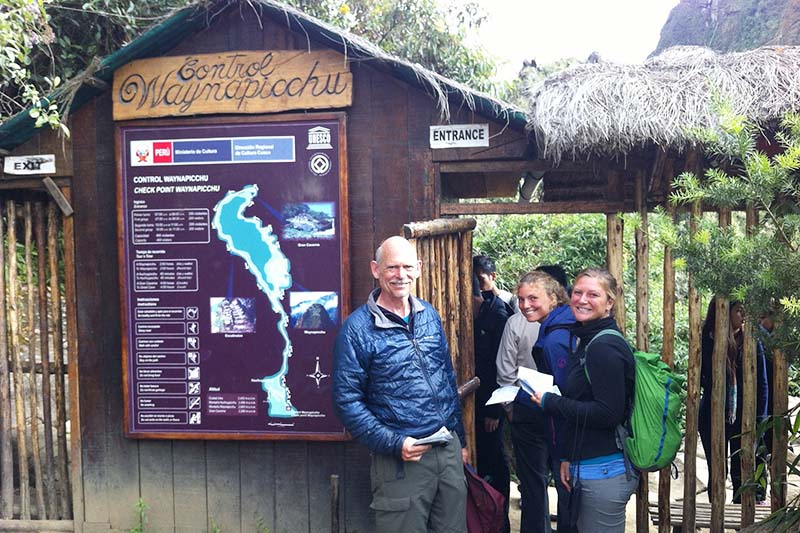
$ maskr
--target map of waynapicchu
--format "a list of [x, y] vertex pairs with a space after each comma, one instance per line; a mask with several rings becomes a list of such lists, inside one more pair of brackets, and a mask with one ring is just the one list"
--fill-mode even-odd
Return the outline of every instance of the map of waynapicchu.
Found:
[[[286, 290], [292, 286], [289, 259], [283, 254], [277, 237], [269, 224], [265, 226], [259, 218], [245, 216], [244, 212], [253, 202], [258, 193], [258, 186], [252, 183], [237, 191], [230, 191], [214, 207], [215, 214], [211, 223], [219, 239], [226, 243], [229, 254], [242, 258], [249, 273], [254, 276], [258, 287], [268, 298], [272, 309], [278, 316], [276, 327], [284, 342], [279, 370], [271, 375], [256, 379], [261, 385], [267, 396], [268, 408], [268, 415], [272, 417], [293, 417], [298, 414], [291, 402], [291, 393], [286, 384], [286, 376], [289, 370], [289, 359], [292, 354], [292, 345], [287, 332], [289, 317], [283, 307], [282, 302]], [[267, 346], [263, 357], [269, 357]]]

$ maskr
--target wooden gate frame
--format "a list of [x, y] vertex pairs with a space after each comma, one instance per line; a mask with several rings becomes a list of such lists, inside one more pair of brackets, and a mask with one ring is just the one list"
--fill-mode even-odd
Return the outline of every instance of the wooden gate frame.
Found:
[[472, 232], [478, 222], [473, 218], [439, 219], [410, 223], [403, 226], [403, 235], [415, 245], [418, 257], [422, 264], [421, 274], [416, 282], [415, 294], [430, 303], [439, 313], [450, 349], [451, 360], [455, 371], [462, 407], [462, 419], [471, 463], [475, 464], [474, 395], [480, 380], [475, 376], [474, 365], [473, 324], [471, 286], [472, 266]]
[[61, 332], [62, 340], [66, 336], [70, 356], [67, 360], [68, 394], [70, 430], [68, 446], [70, 450], [65, 450], [69, 459], [69, 465], [64, 473], [69, 482], [69, 494], [62, 497], [62, 505], [66, 505], [71, 519], [29, 520], [0, 519], [0, 531], [75, 531], [75, 524], [83, 524], [81, 467], [80, 426], [78, 394], [79, 388], [77, 359], [79, 351], [77, 329], [77, 306], [75, 276], [74, 233], [74, 219], [71, 204], [71, 187], [67, 179], [36, 178], [23, 178], [0, 182], [0, 191], [47, 191], [62, 213], [62, 223], [64, 274], [64, 303], [69, 320], [65, 330]]

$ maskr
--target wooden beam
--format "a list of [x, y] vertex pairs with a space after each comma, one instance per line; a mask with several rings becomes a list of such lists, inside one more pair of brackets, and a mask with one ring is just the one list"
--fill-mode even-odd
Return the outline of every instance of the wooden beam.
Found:
[[72, 215], [74, 211], [69, 201], [54, 181], [51, 178], [47, 177], [42, 179], [42, 181], [49, 193], [61, 210], [64, 217], [68, 217]]
[[438, 219], [420, 222], [414, 222], [403, 225], [403, 234], [406, 239], [412, 239], [470, 231], [474, 230], [477, 224], [476, 220], [472, 218], [452, 219]]
[[0, 531], [5, 532], [39, 532], [43, 531], [52, 532], [71, 532], [75, 531], [73, 520], [0, 520]]
[[[0, 190], [14, 190], [18, 189], [31, 190], [44, 190], [46, 189], [45, 185], [40, 177], [26, 178], [13, 178], [6, 176], [2, 179], [0, 179]], [[70, 178], [49, 178], [60, 187], [66, 187], [70, 186]]]
[[565, 214], [588, 213], [613, 213], [630, 212], [634, 209], [632, 205], [621, 202], [591, 201], [584, 202], [580, 201], [571, 202], [566, 201], [558, 202], [505, 203], [441, 203], [440, 208], [441, 215], [471, 215], [494, 214]]

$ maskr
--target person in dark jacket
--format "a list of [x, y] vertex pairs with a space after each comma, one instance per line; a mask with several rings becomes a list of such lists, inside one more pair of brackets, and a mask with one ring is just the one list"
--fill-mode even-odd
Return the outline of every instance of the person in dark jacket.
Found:
[[[372, 274], [380, 286], [370, 294], [366, 303], [354, 311], [344, 322], [337, 336], [334, 349], [333, 400], [338, 415], [351, 435], [371, 450], [372, 508], [375, 512], [376, 532], [466, 532], [466, 483], [463, 464], [467, 456], [456, 382], [446, 339], [439, 316], [431, 305], [410, 295], [412, 285], [419, 275], [421, 266], [413, 245], [401, 237], [391, 237], [381, 244], [371, 265]], [[416, 440], [432, 434], [444, 426], [453, 434], [453, 439], [442, 445], [415, 445]]]
[[577, 341], [577, 347], [570, 355], [566, 371], [566, 384], [561, 390], [562, 396], [553, 393], [536, 391], [531, 398], [548, 414], [564, 420], [557, 451], [562, 459], [560, 470], [561, 483], [570, 491], [579, 491], [577, 509], [577, 529], [581, 532], [625, 532], [625, 506], [638, 485], [639, 473], [628, 466], [617, 443], [616, 429], [624, 422], [633, 393], [635, 365], [630, 347], [624, 339], [614, 334], [597, 335], [604, 330], [618, 330], [612, 312], [615, 301], [619, 298], [616, 280], [604, 269], [591, 268], [580, 272], [573, 283], [570, 305], [576, 321], [570, 332]]
[[476, 376], [480, 379], [480, 385], [476, 393], [475, 424], [477, 472], [505, 497], [506, 507], [504, 531], [509, 531], [508, 512], [510, 481], [510, 471], [503, 444], [503, 412], [501, 404], [486, 405], [492, 394], [498, 388], [496, 360], [501, 338], [507, 321], [513, 311], [499, 296], [490, 291], [481, 291], [480, 285], [477, 275], [473, 274], [473, 297], [478, 304], [478, 308], [474, 315], [474, 355]]
[[[562, 423], [551, 415], [544, 415], [540, 407], [532, 403], [530, 396], [521, 389], [513, 405], [511, 429], [517, 464], [517, 474], [521, 483], [522, 502], [521, 533], [550, 532], [549, 504], [547, 492], [551, 470], [558, 476], [560, 472], [560, 461], [556, 452], [556, 425]], [[521, 314], [530, 322], [536, 322], [540, 324], [538, 337], [532, 349], [532, 355], [537, 371], [554, 376], [554, 384], [562, 389], [566, 384], [566, 371], [570, 350], [570, 335], [569, 328], [576, 321], [567, 303], [566, 289], [563, 284], [547, 273], [538, 270], [524, 275], [519, 281], [517, 293]], [[567, 521], [568, 492], [559, 481], [556, 485], [558, 497], [558, 533], [568, 533], [572, 531]]]
[[[743, 397], [742, 376], [742, 360], [744, 308], [740, 301], [729, 301], [729, 326], [726, 333], [727, 337], [725, 400], [725, 442], [730, 454], [726, 456], [724, 464], [727, 470], [728, 457], [730, 457], [730, 475], [734, 493], [733, 502], [740, 503], [741, 499], [737, 493], [742, 483], [741, 475], [740, 442]], [[702, 352], [701, 375], [701, 387], [703, 391], [699, 407], [698, 428], [707, 462], [710, 482], [713, 465], [721, 463], [711, 455], [711, 393], [713, 382], [711, 369], [716, 315], [716, 298], [711, 298], [702, 330], [701, 347]], [[767, 415], [768, 395], [767, 371], [763, 345], [759, 339], [756, 344], [756, 415], [757, 423], [763, 421]]]

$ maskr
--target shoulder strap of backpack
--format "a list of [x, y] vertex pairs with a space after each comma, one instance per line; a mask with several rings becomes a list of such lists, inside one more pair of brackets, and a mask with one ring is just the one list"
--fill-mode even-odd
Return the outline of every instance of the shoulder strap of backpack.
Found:
[[590, 379], [586, 365], [586, 359], [588, 352], [588, 350], [594, 340], [601, 336], [609, 334], [614, 335], [623, 339], [627, 345], [627, 340], [621, 332], [617, 330], [612, 328], [608, 328], [600, 331], [587, 343], [583, 353], [583, 355], [580, 359], [580, 363], [589, 382], [591, 385], [591, 379]]

